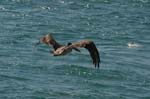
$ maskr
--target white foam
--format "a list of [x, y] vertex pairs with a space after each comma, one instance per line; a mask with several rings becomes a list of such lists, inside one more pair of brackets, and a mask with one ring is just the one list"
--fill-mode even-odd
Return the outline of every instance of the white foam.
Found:
[[136, 48], [141, 46], [141, 45], [137, 43], [133, 43], [130, 42], [126, 45], [128, 45], [128, 48]]

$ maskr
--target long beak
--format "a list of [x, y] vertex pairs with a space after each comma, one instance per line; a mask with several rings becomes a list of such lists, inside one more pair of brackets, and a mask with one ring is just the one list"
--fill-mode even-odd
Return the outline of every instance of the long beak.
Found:
[[40, 44], [41, 44], [41, 43], [40, 39], [35, 45], [36, 46]]

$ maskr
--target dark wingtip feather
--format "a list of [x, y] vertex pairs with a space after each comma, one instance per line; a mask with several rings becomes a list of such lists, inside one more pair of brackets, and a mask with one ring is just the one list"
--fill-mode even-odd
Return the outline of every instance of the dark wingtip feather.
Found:
[[94, 66], [95, 64], [95, 69], [96, 67], [99, 68], [100, 66], [100, 58], [99, 53], [94, 43], [92, 41], [91, 43], [86, 45], [85, 48], [88, 49], [89, 53], [90, 51], [90, 55], [93, 61]]

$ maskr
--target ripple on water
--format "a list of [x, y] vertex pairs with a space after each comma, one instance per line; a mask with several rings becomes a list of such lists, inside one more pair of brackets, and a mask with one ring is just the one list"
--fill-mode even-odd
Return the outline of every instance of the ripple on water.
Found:
[[[149, 42], [150, 44], [149, 35], [149, 0], [100, 0], [74, 0], [70, 1], [64, 0], [0, 0], [0, 99], [46, 99], [44, 98], [65, 99], [139, 99], [143, 98], [148, 99], [150, 98], [150, 75], [149, 68], [150, 60], [149, 48], [150, 50]], [[63, 44], [76, 41], [83, 39], [90, 39], [94, 41], [100, 51], [102, 63], [100, 69], [95, 69], [93, 65], [88, 51], [84, 50], [77, 54], [74, 50], [70, 55], [59, 57], [53, 57], [48, 51], [53, 49], [46, 46], [47, 45], [42, 44], [36, 47], [33, 47], [36, 42], [39, 38], [48, 33], [53, 33], [56, 39]]]

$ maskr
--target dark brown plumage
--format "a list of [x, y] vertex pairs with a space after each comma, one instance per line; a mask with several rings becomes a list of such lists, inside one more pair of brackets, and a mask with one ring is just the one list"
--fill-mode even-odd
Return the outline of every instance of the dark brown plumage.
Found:
[[93, 64], [96, 65], [94, 66], [99, 68], [100, 58], [98, 50], [95, 45], [93, 41], [89, 40], [84, 40], [74, 43], [68, 47], [75, 48], [83, 47], [86, 48], [88, 50], [93, 61]]
[[52, 35], [49, 34], [45, 36], [40, 39], [40, 42], [42, 42], [48, 45], [49, 46], [51, 46], [52, 45], [54, 49], [55, 50], [50, 52], [53, 53], [54, 57], [55, 56], [65, 55], [69, 53], [74, 49], [74, 50], [79, 52], [81, 51], [77, 48], [81, 48], [82, 47], [87, 49], [88, 50], [93, 61], [94, 66], [95, 64], [95, 68], [98, 67], [99, 69], [100, 63], [100, 58], [98, 50], [96, 47], [96, 46], [93, 41], [89, 40], [83, 40], [78, 42], [72, 43], [68, 43], [68, 45], [62, 45], [57, 42], [56, 41], [52, 36]]

